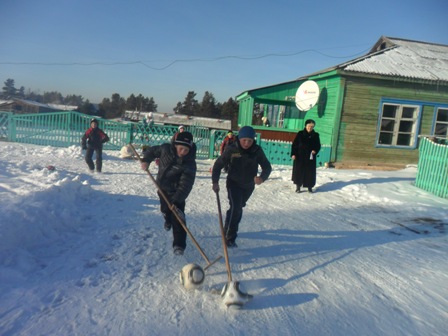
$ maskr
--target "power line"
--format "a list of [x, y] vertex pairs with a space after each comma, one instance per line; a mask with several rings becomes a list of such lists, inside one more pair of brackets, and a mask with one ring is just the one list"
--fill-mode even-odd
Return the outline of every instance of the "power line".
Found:
[[309, 52], [316, 53], [329, 58], [344, 59], [360, 56], [365, 54], [369, 49], [351, 55], [341, 56], [333, 56], [314, 49], [307, 49], [301, 51], [290, 53], [272, 53], [255, 56], [241, 56], [233, 55], [221, 56], [213, 58], [180, 59], [170, 61], [166, 61], [168, 64], [162, 67], [155, 67], [148, 64], [148, 63], [157, 62], [153, 60], [145, 61], [140, 60], [136, 61], [110, 62], [14, 62], [8, 61], [0, 62], [1, 65], [19, 65], [54, 66], [108, 66], [131, 65], [142, 65], [153, 70], [164, 70], [178, 63], [209, 62], [215, 62], [230, 59], [236, 59], [244, 61], [249, 61], [273, 57], [290, 57]]

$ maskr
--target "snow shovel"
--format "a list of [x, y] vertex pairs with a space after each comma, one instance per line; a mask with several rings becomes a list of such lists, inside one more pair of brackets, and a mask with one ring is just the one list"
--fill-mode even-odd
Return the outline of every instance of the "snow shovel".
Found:
[[[155, 185], [159, 193], [168, 205], [171, 210], [180, 224], [186, 232], [206, 262], [208, 264], [202, 269], [206, 270], [222, 258], [222, 256], [218, 256], [215, 260], [211, 262], [200, 246], [196, 240], [193, 235], [187, 227], [184, 220], [184, 214], [171, 203], [165, 194], [160, 188], [158, 184], [153, 176], [150, 172], [148, 167], [146, 171], [148, 175]], [[129, 145], [132, 151], [139, 161], [142, 162], [141, 158], [137, 152], [132, 144]]]
[[238, 281], [233, 281], [231, 271], [225, 235], [223, 222], [222, 217], [221, 204], [220, 202], [219, 191], [215, 191], [217, 199], [218, 212], [221, 235], [223, 247], [226, 266], [228, 278], [228, 282], [223, 288], [221, 293], [221, 297], [223, 297], [224, 304], [228, 307], [234, 306], [238, 308], [243, 306], [246, 302], [253, 298], [253, 296], [249, 294], [242, 292]]

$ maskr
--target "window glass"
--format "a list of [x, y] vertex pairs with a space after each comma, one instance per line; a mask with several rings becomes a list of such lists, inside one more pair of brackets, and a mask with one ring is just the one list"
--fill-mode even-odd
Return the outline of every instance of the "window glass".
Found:
[[412, 132], [413, 126], [413, 122], [411, 121], [401, 121], [400, 123], [399, 132]]
[[414, 114], [416, 109], [414, 108], [416, 107], [408, 107], [404, 106], [402, 112], [402, 118], [407, 118], [411, 119], [414, 118]]
[[409, 134], [399, 134], [397, 138], [397, 145], [400, 146], [410, 146], [411, 144], [411, 135]]
[[438, 108], [437, 113], [436, 121], [434, 129], [434, 135], [445, 138], [448, 137], [448, 109], [444, 108]]
[[381, 131], [393, 131], [395, 122], [394, 120], [383, 119], [381, 122]]
[[438, 124], [440, 125], [436, 125], [435, 134], [438, 135], [447, 135], [448, 124], [444, 125], [442, 124]]
[[438, 109], [437, 120], [438, 121], [444, 122], [448, 122], [448, 109]]
[[379, 142], [380, 144], [387, 145], [391, 145], [392, 143], [392, 133], [382, 133], [384, 132], [380, 133]]
[[388, 118], [395, 118], [396, 114], [396, 112], [397, 106], [393, 105], [384, 105], [383, 110], [383, 117]]

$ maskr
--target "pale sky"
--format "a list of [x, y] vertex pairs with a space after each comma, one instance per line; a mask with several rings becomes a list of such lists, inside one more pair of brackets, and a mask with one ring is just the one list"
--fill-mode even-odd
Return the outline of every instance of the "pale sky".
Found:
[[247, 90], [288, 81], [344, 62], [365, 54], [382, 35], [434, 43], [448, 44], [448, 25], [446, 21], [448, 1], [444, 0], [387, 0], [368, 1], [360, 0], [325, 1], [279, 0], [230, 0], [226, 1], [194, 0], [189, 1], [175, 0], [154, 1], [150, 0], [14, 0], [1, 0], [0, 5], [0, 82], [2, 86], [8, 78], [14, 79], [16, 88], [23, 87], [41, 94], [47, 91], [59, 91], [64, 95], [76, 93], [96, 104], [118, 92], [125, 99], [132, 93], [154, 98], [160, 112], [172, 112], [178, 101], [183, 101], [189, 90], [197, 93], [196, 98], [201, 101], [205, 91], [211, 92], [220, 103]]

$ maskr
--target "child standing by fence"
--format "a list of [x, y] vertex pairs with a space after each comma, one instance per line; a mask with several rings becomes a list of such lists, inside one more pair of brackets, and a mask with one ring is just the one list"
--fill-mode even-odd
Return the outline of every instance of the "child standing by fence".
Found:
[[90, 172], [95, 172], [95, 165], [92, 159], [94, 151], [96, 156], [96, 171], [101, 173], [102, 169], [102, 152], [103, 144], [109, 141], [108, 135], [102, 130], [98, 127], [98, 123], [97, 119], [93, 118], [90, 122], [90, 127], [84, 134], [82, 138], [82, 149], [86, 151], [85, 156], [85, 160], [89, 168]]

